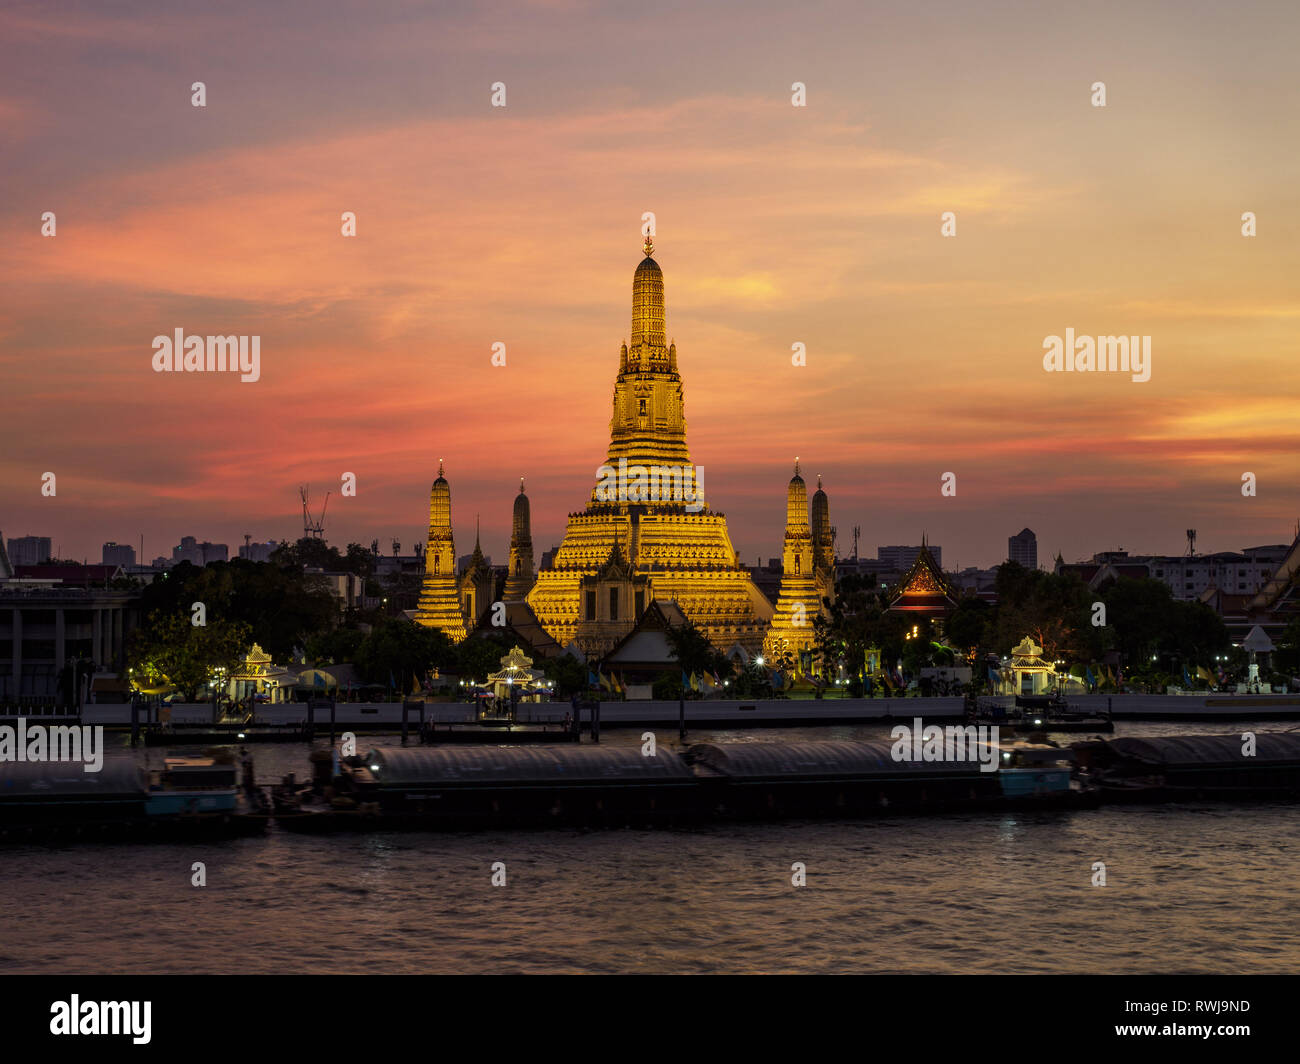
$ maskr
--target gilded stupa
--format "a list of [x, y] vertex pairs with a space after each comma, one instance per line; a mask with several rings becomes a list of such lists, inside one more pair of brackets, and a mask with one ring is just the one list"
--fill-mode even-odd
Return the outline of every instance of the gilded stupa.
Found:
[[460, 591], [455, 569], [455, 553], [451, 522], [450, 488], [440, 459], [438, 477], [433, 483], [430, 500], [430, 522], [425, 557], [425, 569], [420, 596], [414, 618], [417, 624], [442, 630], [455, 642], [463, 640], [468, 634], [460, 599]]
[[812, 649], [814, 642], [814, 620], [821, 611], [828, 575], [833, 589], [833, 558], [829, 556], [831, 549], [828, 503], [819, 483], [813, 509], [813, 524], [810, 528], [807, 492], [796, 457], [793, 476], [787, 490], [787, 513], [783, 555], [783, 571], [774, 618], [763, 645], [764, 656], [775, 663], [786, 654], [798, 654]]
[[622, 345], [614, 388], [609, 448], [587, 508], [569, 515], [565, 536], [550, 567], [539, 572], [526, 600], [545, 630], [562, 646], [575, 642], [589, 658], [607, 653], [633, 626], [652, 600], [671, 600], [722, 651], [739, 644], [752, 654], [759, 653], [773, 610], [738, 560], [723, 515], [710, 510], [704, 500], [702, 471], [692, 466], [686, 439], [683, 387], [675, 345], [666, 338], [663, 273], [652, 256], [653, 244], [648, 238], [634, 279], [631, 341]]

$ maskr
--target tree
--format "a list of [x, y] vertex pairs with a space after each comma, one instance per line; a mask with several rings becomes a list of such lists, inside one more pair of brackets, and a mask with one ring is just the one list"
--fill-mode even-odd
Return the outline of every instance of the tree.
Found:
[[577, 692], [586, 691], [588, 671], [585, 665], [572, 654], [566, 651], [558, 657], [545, 663], [544, 670], [547, 679], [554, 683], [556, 692], [564, 697]]
[[730, 663], [724, 654], [716, 649], [706, 635], [691, 622], [687, 622], [681, 626], [668, 628], [665, 634], [671, 650], [682, 672], [689, 675], [730, 672]]
[[388, 686], [391, 682], [401, 694], [409, 690], [414, 678], [422, 677], [431, 668], [445, 669], [456, 661], [457, 650], [445, 633], [437, 629], [424, 627], [403, 619], [385, 621], [377, 625], [366, 635], [357, 648], [354, 659], [358, 674], [364, 682]]
[[1293, 618], [1278, 638], [1272, 660], [1275, 668], [1292, 676], [1300, 674], [1300, 615]]
[[472, 635], [456, 647], [456, 663], [454, 671], [466, 679], [485, 680], [490, 673], [499, 671], [501, 667], [500, 660], [511, 651], [511, 644], [501, 636], [491, 635]]
[[128, 661], [134, 675], [150, 683], [169, 683], [179, 688], [189, 702], [195, 701], [199, 690], [207, 684], [214, 670], [221, 668], [232, 670], [251, 646], [250, 630], [247, 624], [208, 614], [205, 625], [193, 625], [189, 611], [167, 613], [156, 612], [149, 615], [145, 625], [133, 632], [128, 648]]

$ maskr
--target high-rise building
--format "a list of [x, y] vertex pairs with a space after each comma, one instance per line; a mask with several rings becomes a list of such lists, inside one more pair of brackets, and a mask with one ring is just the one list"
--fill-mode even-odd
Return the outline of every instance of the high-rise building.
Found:
[[136, 553], [133, 546], [118, 544], [112, 540], [103, 544], [102, 549], [102, 563], [106, 565], [118, 565], [125, 568], [134, 566], [136, 562]]
[[7, 542], [7, 552], [10, 564], [14, 566], [27, 565], [39, 565], [49, 561], [52, 555], [51, 537], [29, 536], [10, 538]]
[[270, 560], [270, 556], [281, 545], [275, 541], [264, 542], [250, 542], [238, 548], [238, 557], [244, 559], [255, 562], [266, 562]]
[[1035, 533], [1031, 530], [1025, 527], [1020, 533], [1008, 538], [1008, 560], [1019, 564], [1028, 569], [1037, 569], [1037, 543]]

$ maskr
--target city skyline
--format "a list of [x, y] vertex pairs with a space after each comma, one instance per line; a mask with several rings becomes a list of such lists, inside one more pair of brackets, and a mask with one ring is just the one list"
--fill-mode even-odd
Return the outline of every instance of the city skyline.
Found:
[[[753, 33], [733, 41], [727, 8], [678, 13], [671, 47], [629, 63], [626, 42], [656, 23], [638, 10], [543, 4], [517, 11], [390, 12], [295, 40], [292, 18], [241, 4], [170, 19], [131, 5], [65, 22], [31, 6], [0, 13], [9, 83], [0, 110], [7, 159], [0, 233], [8, 245], [0, 362], [8, 393], [0, 530], [53, 536], [65, 556], [96, 557], [103, 540], [170, 547], [187, 533], [230, 545], [299, 534], [298, 484], [330, 491], [330, 541], [422, 543], [427, 489], [445, 457], [459, 551], [470, 548], [477, 514], [487, 552], [504, 556], [515, 484], [526, 477], [539, 549], [560, 542], [567, 512], [594, 482], [643, 212], [653, 212], [683, 377], [691, 451], [746, 563], [780, 554], [785, 486], [794, 457], [825, 481], [842, 556], [853, 524], [873, 543], [943, 542], [953, 566], [997, 564], [1017, 527], [1035, 528], [1042, 561], [1112, 549], [1177, 554], [1191, 526], [1204, 553], [1291, 540], [1296, 519], [1293, 345], [1294, 173], [1276, 138], [1300, 102], [1276, 20], [1296, 17], [1260, 4], [1184, 18], [1178, 5], [1019, 17], [1016, 5], [994, 15], [845, 12], [832, 24], [770, 4], [746, 9]], [[260, 380], [153, 372], [151, 341], [175, 331], [261, 336]], [[1043, 372], [1044, 339], [1067, 332], [1152, 336], [1152, 378]], [[341, 211], [356, 212], [357, 237], [340, 235]], [[344, 471], [358, 475], [356, 498], [337, 493]], [[491, 107], [492, 86], [504, 77], [508, 106]], [[40, 495], [44, 472], [58, 473], [58, 496]], [[957, 473], [957, 496], [940, 496], [940, 476]], [[56, 212], [57, 236], [41, 236], [42, 212]], [[957, 236], [941, 237], [942, 212], [955, 212]], [[1109, 86], [1106, 108], [1089, 101], [1097, 80]], [[1258, 236], [1242, 237], [1244, 211], [1258, 216]], [[1258, 496], [1241, 496], [1243, 473], [1258, 477]], [[44, 68], [51, 48], [65, 57], [58, 76]], [[192, 107], [191, 84], [201, 79], [207, 106]], [[794, 83], [806, 84], [806, 107], [791, 106]], [[491, 365], [493, 344], [506, 344], [507, 365]], [[102, 87], [63, 76], [71, 63]], [[791, 365], [792, 345], [805, 345], [807, 365]]]

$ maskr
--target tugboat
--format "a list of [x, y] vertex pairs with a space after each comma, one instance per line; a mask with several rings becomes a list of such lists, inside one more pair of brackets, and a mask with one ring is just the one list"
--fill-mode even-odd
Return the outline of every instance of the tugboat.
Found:
[[969, 723], [994, 724], [1022, 733], [1062, 732], [1069, 733], [1112, 733], [1115, 725], [1110, 714], [1094, 712], [1069, 705], [1059, 691], [1051, 695], [1016, 695], [1014, 708], [1008, 711], [997, 704], [979, 704], [973, 697], [967, 696], [966, 718]]

